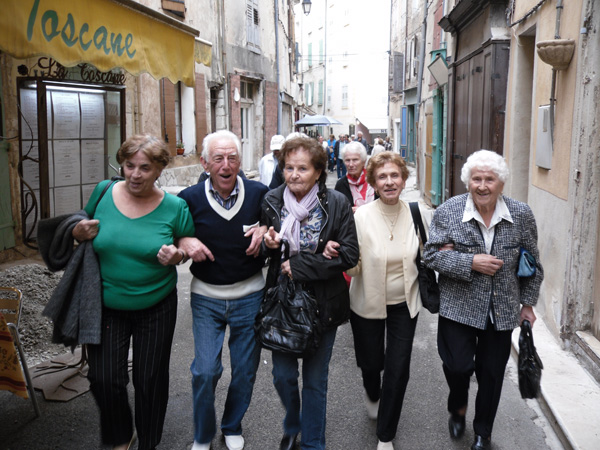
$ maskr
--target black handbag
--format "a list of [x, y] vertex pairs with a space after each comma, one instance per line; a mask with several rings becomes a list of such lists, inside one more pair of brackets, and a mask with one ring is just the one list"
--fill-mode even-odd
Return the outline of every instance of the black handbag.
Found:
[[[419, 288], [422, 304], [430, 313], [434, 314], [439, 312], [440, 300], [440, 293], [436, 275], [434, 270], [427, 268], [423, 263], [419, 249], [417, 253], [416, 264], [418, 271], [418, 280]], [[424, 246], [427, 241], [427, 237], [417, 201], [409, 203], [416, 234], [421, 237], [421, 241]]]
[[535, 398], [539, 395], [541, 378], [543, 366], [542, 362], [538, 355], [534, 345], [531, 325], [529, 321], [523, 319], [519, 340], [518, 375], [519, 388], [522, 398]]
[[[313, 291], [305, 286], [302, 282], [295, 281], [281, 274], [278, 279], [278, 284], [268, 289], [262, 302], [255, 324], [256, 339], [263, 348], [302, 357], [310, 355], [318, 346], [321, 332], [317, 299]], [[284, 261], [289, 259], [289, 246], [285, 240], [281, 242], [284, 249]]]

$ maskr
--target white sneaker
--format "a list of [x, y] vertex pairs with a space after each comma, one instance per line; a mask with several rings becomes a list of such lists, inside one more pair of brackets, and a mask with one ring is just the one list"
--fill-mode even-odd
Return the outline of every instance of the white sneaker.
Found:
[[374, 401], [376, 402], [371, 401], [366, 393], [365, 394], [365, 404], [367, 412], [368, 418], [372, 420], [377, 420], [378, 415], [379, 401], [380, 400]]
[[195, 440], [191, 449], [192, 450], [210, 450], [210, 443], [202, 444], [201, 444], [197, 442]]
[[244, 438], [240, 435], [225, 435], [225, 442], [228, 449], [229, 450], [242, 450], [244, 447]]
[[377, 446], [377, 450], [394, 450], [394, 447], [392, 442], [383, 442], [379, 441]]

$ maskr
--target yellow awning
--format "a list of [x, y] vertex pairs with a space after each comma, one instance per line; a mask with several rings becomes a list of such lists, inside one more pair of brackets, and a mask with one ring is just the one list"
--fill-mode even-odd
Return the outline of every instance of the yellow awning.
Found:
[[0, 18], [0, 49], [19, 59], [43, 55], [50, 56], [64, 66], [70, 67], [83, 62], [90, 63], [103, 72], [119, 67], [134, 75], [147, 72], [157, 79], [167, 78], [173, 82], [181, 81], [191, 87], [194, 83], [195, 37], [199, 32], [187, 26], [129, 0], [94, 0], [69, 2], [62, 0], [3, 0]]
[[196, 62], [200, 64], [204, 64], [205, 66], [210, 67], [212, 63], [212, 44], [208, 42], [204, 41], [200, 39], [195, 39], [195, 53], [194, 57]]

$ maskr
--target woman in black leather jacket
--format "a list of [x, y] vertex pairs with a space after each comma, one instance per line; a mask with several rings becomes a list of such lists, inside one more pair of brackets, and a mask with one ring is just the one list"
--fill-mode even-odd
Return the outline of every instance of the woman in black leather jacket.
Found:
[[[349, 294], [343, 271], [355, 266], [358, 261], [358, 244], [351, 206], [343, 195], [325, 187], [327, 156], [317, 142], [309, 137], [295, 137], [285, 142], [280, 152], [279, 164], [285, 178], [285, 184], [267, 193], [263, 201], [262, 224], [270, 228], [265, 236], [263, 249], [270, 258], [266, 289], [275, 286], [280, 273], [301, 282], [314, 289], [319, 307], [319, 316], [323, 329], [318, 349], [302, 361], [302, 403], [298, 385], [298, 361], [295, 356], [273, 351], [273, 369], [274, 383], [286, 411], [283, 436], [280, 449], [293, 449], [298, 432], [302, 433], [301, 448], [325, 449], [325, 423], [328, 367], [332, 352], [337, 327], [349, 319]], [[283, 237], [290, 243], [290, 259], [282, 263], [280, 242]], [[323, 254], [327, 241], [335, 241], [337, 257], [329, 258]]]

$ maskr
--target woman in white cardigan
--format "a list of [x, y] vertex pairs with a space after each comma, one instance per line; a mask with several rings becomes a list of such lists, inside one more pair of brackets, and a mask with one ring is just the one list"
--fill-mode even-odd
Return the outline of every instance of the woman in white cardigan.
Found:
[[[355, 219], [360, 251], [359, 264], [347, 273], [353, 277], [350, 286], [351, 318], [357, 364], [361, 369], [366, 395], [366, 406], [369, 417], [377, 420], [378, 450], [392, 450], [409, 376], [411, 354], [418, 314], [422, 306], [417, 279], [418, 272], [415, 261], [419, 245], [408, 204], [399, 198], [409, 174], [404, 160], [396, 153], [385, 151], [371, 157], [367, 169], [367, 180], [380, 198], [356, 210]], [[426, 229], [428, 221], [424, 221]]]

